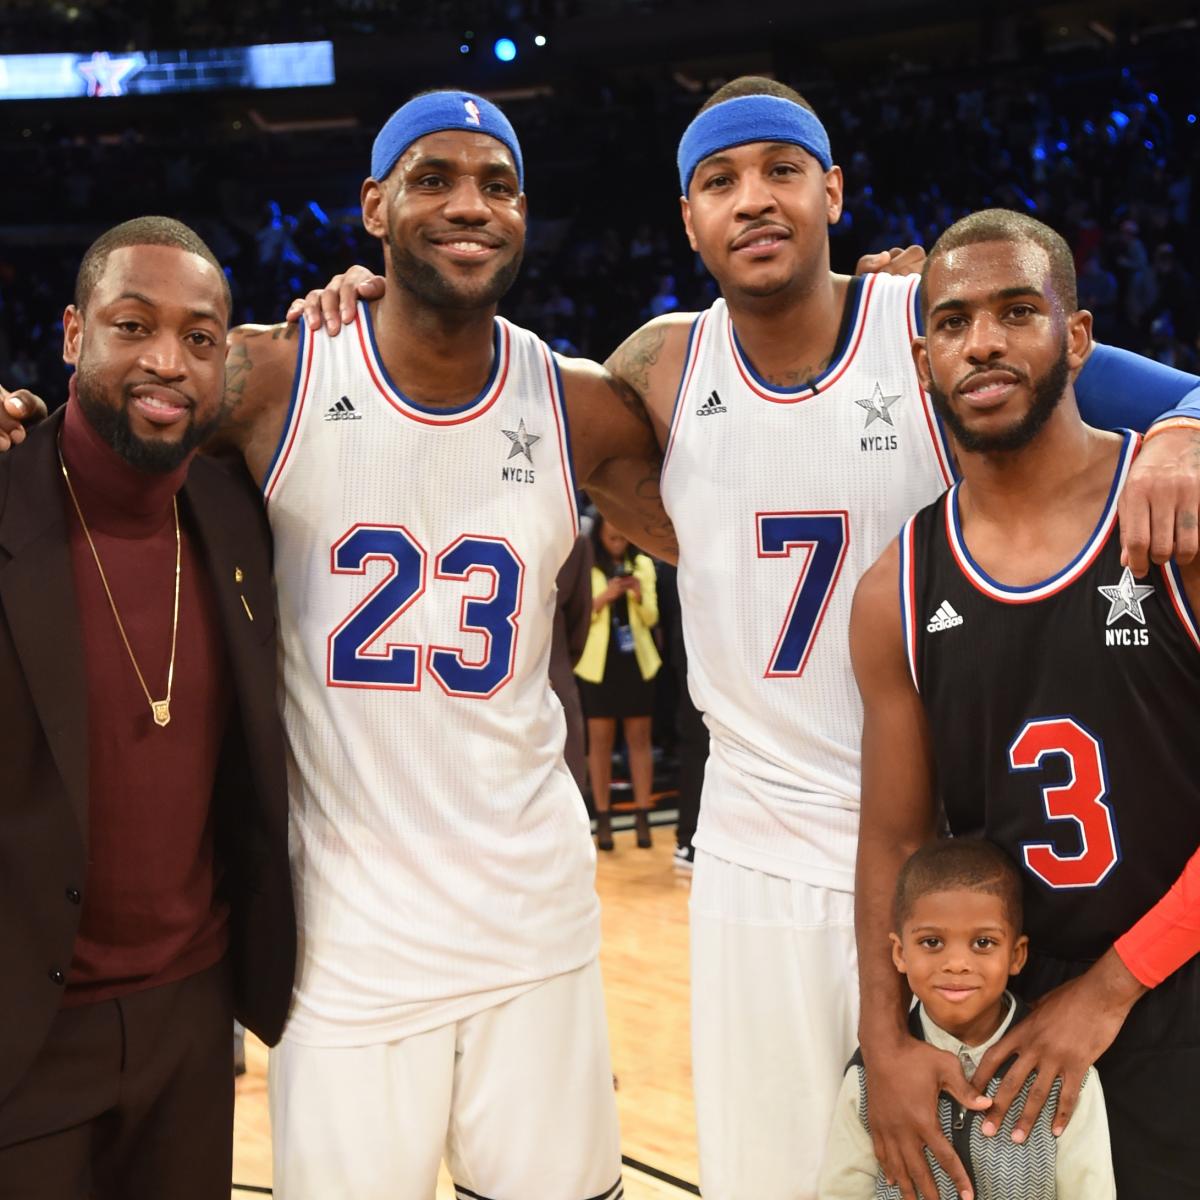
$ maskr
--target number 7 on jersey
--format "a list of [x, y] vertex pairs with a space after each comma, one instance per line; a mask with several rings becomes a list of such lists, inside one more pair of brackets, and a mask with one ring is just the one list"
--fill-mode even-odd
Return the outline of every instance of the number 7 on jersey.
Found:
[[831, 596], [837, 584], [850, 540], [849, 514], [846, 510], [756, 513], [758, 559], [789, 559], [795, 551], [802, 551], [804, 556], [799, 565], [799, 575], [777, 639], [764, 673], [764, 678], [796, 678], [803, 674]]

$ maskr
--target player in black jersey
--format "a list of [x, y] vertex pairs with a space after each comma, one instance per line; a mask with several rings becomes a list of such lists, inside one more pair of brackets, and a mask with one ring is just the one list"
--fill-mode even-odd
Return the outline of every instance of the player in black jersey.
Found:
[[[1139, 445], [1136, 435], [1106, 434], [1082, 424], [1070, 382], [1090, 335], [1090, 313], [1078, 311], [1071, 251], [1056, 233], [1024, 215], [993, 210], [966, 218], [943, 234], [929, 256], [924, 283], [927, 335], [913, 346], [918, 372], [955, 437], [963, 481], [913, 519], [859, 585], [850, 629], [854, 664], [865, 707], [862, 809], [856, 904], [863, 1013], [861, 1031], [872, 1110], [891, 1133], [876, 1136], [876, 1154], [905, 1196], [937, 1197], [922, 1145], [943, 1162], [964, 1197], [972, 1189], [933, 1115], [939, 1089], [985, 1112], [982, 1129], [995, 1129], [1030, 1071], [1038, 1071], [1013, 1139], [1026, 1136], [1057, 1076], [1063, 1080], [1054, 1131], [1066, 1127], [1087, 1066], [1098, 1059], [1107, 1094], [1118, 1192], [1122, 1198], [1200, 1196], [1194, 1161], [1190, 1095], [1200, 1066], [1200, 866], [1200, 748], [1193, 715], [1200, 703], [1200, 569], [1169, 564], [1139, 581], [1122, 565], [1114, 501]], [[1030, 1019], [987, 1054], [974, 1081], [980, 1086], [1013, 1053], [1018, 1055], [989, 1109], [953, 1058], [911, 1040], [904, 1028], [905, 999], [888, 953], [888, 906], [900, 864], [935, 833], [939, 804], [952, 835], [982, 834], [1006, 848], [1023, 870], [1032, 962], [1021, 979], [1027, 1000], [1043, 999]]]

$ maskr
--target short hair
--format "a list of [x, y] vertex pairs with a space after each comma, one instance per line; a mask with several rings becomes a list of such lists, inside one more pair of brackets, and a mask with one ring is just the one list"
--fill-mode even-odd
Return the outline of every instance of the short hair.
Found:
[[893, 903], [894, 932], [900, 933], [917, 900], [926, 895], [944, 891], [964, 890], [992, 895], [1000, 898], [1006, 919], [1018, 934], [1023, 930], [1022, 878], [1014, 862], [1003, 850], [990, 841], [974, 837], [955, 838], [949, 837], [926, 844], [909, 858], [899, 873]]
[[210, 248], [196, 232], [178, 220], [163, 216], [143, 216], [122, 223], [101, 234], [86, 251], [80, 265], [75, 282], [74, 304], [81, 311], [85, 311], [95, 287], [105, 270], [108, 257], [114, 250], [141, 245], [172, 246], [197, 255], [213, 265], [220, 276], [227, 317], [232, 315], [232, 297], [229, 282], [220, 263]]
[[[1067, 314], [1076, 311], [1078, 304], [1075, 266], [1072, 252], [1063, 237], [1047, 225], [1025, 214], [1005, 209], [993, 208], [979, 211], [960, 219], [943, 232], [930, 251], [922, 271], [923, 282], [933, 263], [950, 251], [969, 245], [991, 242], [1032, 243], [1044, 249], [1048, 255], [1052, 285]], [[930, 305], [928, 287], [922, 287], [927, 313]]]
[[815, 109], [799, 92], [787, 85], [764, 76], [741, 76], [727, 83], [720, 88], [704, 103], [698, 112], [702, 113], [719, 104], [729, 100], [750, 96], [765, 95], [788, 100], [816, 114]]

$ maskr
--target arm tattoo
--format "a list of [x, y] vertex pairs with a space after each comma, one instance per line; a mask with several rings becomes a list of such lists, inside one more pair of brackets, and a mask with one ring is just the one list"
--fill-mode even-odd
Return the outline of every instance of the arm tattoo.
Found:
[[652, 430], [652, 422], [641, 396], [637, 391], [622, 379], [606, 371], [605, 383], [628, 411], [635, 417], [648, 429]]
[[647, 543], [656, 555], [675, 561], [678, 557], [678, 545], [673, 525], [663, 506], [660, 484], [660, 473], [656, 471], [641, 478], [635, 486], [634, 492], [641, 514], [642, 529], [647, 537]]
[[649, 392], [649, 371], [657, 362], [667, 336], [667, 331], [660, 327], [648, 327], [635, 333], [619, 348], [610, 361], [613, 373], [643, 398]]
[[231, 409], [236, 408], [241, 403], [253, 365], [248, 348], [243, 342], [238, 342], [231, 350], [226, 360], [225, 369], [225, 404]]

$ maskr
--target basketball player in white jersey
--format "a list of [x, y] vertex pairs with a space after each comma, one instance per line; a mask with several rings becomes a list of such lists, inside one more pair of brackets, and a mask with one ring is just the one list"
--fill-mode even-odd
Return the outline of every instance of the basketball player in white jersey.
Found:
[[520, 149], [508, 120], [482, 97], [443, 91], [414, 98], [379, 133], [362, 196], [364, 227], [383, 242], [389, 288], [379, 304], [361, 308], [353, 334], [335, 340], [290, 326], [237, 332], [227, 375], [235, 409], [227, 436], [262, 484], [274, 538], [283, 670], [283, 709], [291, 750], [292, 848], [300, 927], [300, 958], [293, 1008], [270, 1072], [276, 1195], [285, 1200], [429, 1200], [444, 1155], [461, 1197], [613, 1200], [624, 1194], [598, 960], [599, 929], [592, 846], [583, 802], [563, 759], [564, 719], [546, 678], [558, 571], [576, 536], [575, 478], [637, 543], [673, 557], [673, 541], [658, 498], [660, 451], [641, 407], [592, 362], [558, 362], [537, 337], [495, 316], [520, 262], [526, 221]]
[[[907, 517], [945, 489], [953, 473], [947, 447], [911, 363], [917, 277], [848, 278], [830, 273], [828, 228], [841, 214], [841, 179], [820, 122], [796, 93], [770, 80], [746, 78], [717, 92], [685, 135], [679, 153], [685, 228], [724, 296], [707, 313], [662, 316], [633, 335], [606, 364], [641, 396], [664, 450], [663, 497], [680, 542], [679, 584], [693, 695], [711, 730], [692, 891], [693, 1058], [702, 1189], [717, 1200], [798, 1200], [813, 1197], [830, 1116], [845, 1063], [855, 1047], [857, 1003], [852, 891], [857, 832], [861, 709], [849, 662], [847, 632], [853, 586]], [[378, 285], [359, 272], [308, 298], [308, 317], [336, 328], [341, 304], [357, 288], [377, 295]], [[1176, 430], [1153, 440], [1161, 455], [1142, 468], [1145, 479], [1196, 435]], [[1154, 521], [1174, 534], [1174, 475], [1154, 499]], [[1180, 500], [1194, 514], [1200, 489], [1192, 466], [1190, 492]]]

